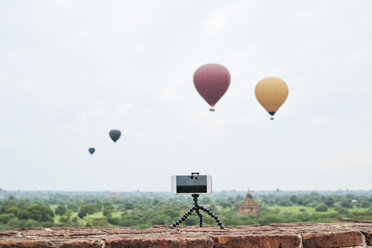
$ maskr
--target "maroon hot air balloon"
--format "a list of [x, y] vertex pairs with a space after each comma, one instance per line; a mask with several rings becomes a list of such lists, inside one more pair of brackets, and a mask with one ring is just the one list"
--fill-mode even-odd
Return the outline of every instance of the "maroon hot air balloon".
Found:
[[218, 64], [206, 64], [199, 67], [195, 72], [193, 78], [194, 83], [195, 87], [199, 93], [211, 107], [210, 111], [214, 111], [214, 107], [215, 105], [225, 93], [229, 87], [231, 78], [229, 71], [223, 66]]

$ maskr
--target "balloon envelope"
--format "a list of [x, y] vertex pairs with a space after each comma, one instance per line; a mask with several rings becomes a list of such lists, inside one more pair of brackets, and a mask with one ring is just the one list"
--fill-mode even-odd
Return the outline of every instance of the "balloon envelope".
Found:
[[93, 155], [94, 151], [95, 153], [95, 148], [92, 147], [88, 149], [89, 153]]
[[282, 79], [275, 77], [268, 77], [259, 81], [256, 86], [255, 90], [255, 94], [257, 99], [270, 115], [273, 116], [284, 102], [287, 98], [288, 94], [288, 88], [286, 83]]
[[118, 130], [114, 129], [110, 131], [109, 134], [110, 138], [115, 142], [120, 138], [121, 134], [120, 130]]
[[229, 72], [224, 66], [217, 64], [206, 64], [199, 67], [195, 72], [193, 76], [194, 85], [196, 89], [209, 105], [213, 107], [220, 99], [225, 93], [229, 87], [231, 79], [231, 76]]

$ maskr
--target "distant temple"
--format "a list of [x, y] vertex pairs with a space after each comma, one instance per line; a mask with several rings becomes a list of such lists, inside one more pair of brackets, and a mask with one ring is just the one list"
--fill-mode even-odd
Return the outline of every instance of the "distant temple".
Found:
[[111, 199], [121, 199], [122, 197], [114, 192], [112, 192], [108, 197]]
[[260, 211], [260, 206], [253, 198], [250, 190], [247, 191], [245, 200], [237, 205], [237, 214], [241, 215], [254, 214], [258, 214]]

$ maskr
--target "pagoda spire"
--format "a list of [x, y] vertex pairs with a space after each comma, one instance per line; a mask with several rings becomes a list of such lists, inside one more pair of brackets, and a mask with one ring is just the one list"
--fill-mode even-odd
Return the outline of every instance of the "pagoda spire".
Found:
[[251, 194], [250, 188], [248, 188], [248, 192], [246, 194], [246, 199], [253, 199], [252, 192]]

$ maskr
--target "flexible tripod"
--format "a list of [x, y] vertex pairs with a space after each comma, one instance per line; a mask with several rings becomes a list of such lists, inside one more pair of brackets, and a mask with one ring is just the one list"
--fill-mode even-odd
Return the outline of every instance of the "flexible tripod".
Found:
[[200, 227], [203, 227], [203, 216], [200, 212], [200, 210], [201, 210], [205, 212], [215, 219], [216, 223], [217, 222], [221, 229], [224, 229], [224, 226], [219, 219], [218, 216], [208, 209], [198, 204], [198, 200], [199, 194], [192, 194], [193, 199], [194, 201], [194, 205], [189, 211], [184, 214], [182, 218], [181, 218], [177, 221], [168, 227], [172, 229], [175, 227], [180, 224], [187, 219], [189, 215], [191, 215], [194, 210], [199, 217]]

